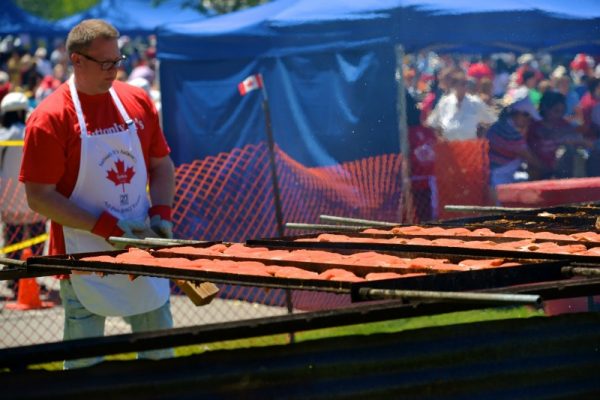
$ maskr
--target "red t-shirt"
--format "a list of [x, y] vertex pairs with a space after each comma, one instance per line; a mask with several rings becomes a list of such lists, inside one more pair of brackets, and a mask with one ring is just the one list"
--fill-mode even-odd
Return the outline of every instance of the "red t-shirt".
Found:
[[[23, 158], [19, 180], [25, 182], [48, 184], [56, 184], [57, 191], [69, 198], [75, 186], [79, 170], [81, 147], [80, 131], [68, 84], [64, 83], [58, 89], [39, 104], [27, 120]], [[170, 151], [159, 124], [158, 114], [151, 100], [144, 90], [115, 80], [113, 86], [129, 116], [136, 124], [147, 168], [151, 157], [161, 158], [168, 155]], [[121, 131], [126, 129], [125, 123], [108, 92], [100, 95], [88, 95], [78, 92], [89, 135], [115, 132], [115, 124]], [[65, 247], [62, 226], [52, 221], [50, 236], [50, 254], [65, 254]]]
[[585, 136], [592, 139], [596, 139], [595, 134], [592, 128], [592, 119], [591, 117], [593, 108], [600, 102], [589, 91], [584, 94], [579, 103], [578, 106], [580, 108], [583, 119], [583, 124], [580, 129]]

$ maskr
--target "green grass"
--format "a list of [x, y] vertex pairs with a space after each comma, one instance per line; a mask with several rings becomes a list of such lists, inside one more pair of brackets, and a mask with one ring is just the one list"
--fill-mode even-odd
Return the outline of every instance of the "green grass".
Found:
[[[486, 321], [519, 318], [527, 318], [544, 315], [543, 311], [533, 309], [529, 307], [509, 307], [469, 311], [401, 319], [321, 329], [295, 333], [295, 342], [301, 342], [334, 337], [354, 335], [367, 335], [377, 333], [390, 333], [430, 327]], [[284, 334], [226, 341], [179, 347], [175, 349], [176, 356], [181, 357], [213, 351], [289, 344], [289, 334]], [[35, 369], [58, 370], [62, 369], [62, 363], [54, 362], [33, 366]], [[105, 357], [109, 360], [130, 360], [135, 359], [135, 353], [126, 353]]]
[[[514, 307], [509, 308], [478, 310], [409, 318], [320, 329], [295, 333], [295, 341], [299, 342], [334, 337], [354, 335], [367, 335], [375, 333], [389, 333], [437, 326], [516, 318], [526, 318], [544, 315], [543, 311], [533, 309], [529, 307]], [[176, 356], [184, 356], [203, 353], [208, 351], [277, 345], [289, 344], [289, 335], [284, 334], [212, 343], [180, 347], [176, 349]]]

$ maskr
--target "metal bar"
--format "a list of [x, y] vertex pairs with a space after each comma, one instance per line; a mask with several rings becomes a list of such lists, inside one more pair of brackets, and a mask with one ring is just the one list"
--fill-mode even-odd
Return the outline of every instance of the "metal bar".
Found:
[[365, 299], [373, 300], [396, 299], [413, 299], [422, 300], [472, 302], [484, 304], [491, 303], [495, 304], [500, 303], [523, 304], [538, 304], [540, 301], [540, 296], [534, 295], [527, 295], [507, 293], [489, 293], [467, 292], [432, 291], [410, 290], [372, 289], [374, 288], [363, 287], [359, 289], [359, 295], [364, 296]]
[[480, 305], [465, 303], [424, 303], [407, 306], [398, 301], [375, 304], [366, 304], [347, 308], [236, 321], [170, 329], [166, 330], [81, 339], [59, 342], [0, 349], [0, 368], [20, 369], [29, 365], [60, 360], [73, 359], [156, 349], [245, 338], [348, 325], [424, 315], [470, 310], [484, 308]]
[[111, 243], [120, 244], [141, 246], [145, 247], [166, 246], [170, 246], [184, 244], [201, 244], [208, 243], [205, 241], [186, 240], [180, 239], [153, 238], [135, 239], [137, 238], [128, 238], [111, 236], [108, 239]]
[[151, 240], [157, 242], [161, 242], [181, 244], [191, 244], [189, 245], [201, 244], [216, 243], [213, 241], [195, 240], [185, 239], [163, 238], [158, 238], [146, 237], [145, 240]]
[[2, 257], [0, 257], [0, 264], [11, 266], [24, 267], [26, 262], [27, 261], [22, 260], [18, 260], [10, 258]]
[[311, 230], [334, 231], [347, 231], [356, 232], [361, 229], [365, 228], [366, 226], [363, 227], [354, 225], [348, 226], [350, 225], [337, 225], [319, 224], [299, 223], [289, 222], [285, 224], [286, 228], [290, 229]]
[[327, 215], [320, 215], [320, 219], [325, 222], [341, 223], [357, 225], [369, 227], [371, 226], [394, 227], [402, 224], [399, 222], [391, 222], [372, 220], [344, 217], [335, 216]]
[[445, 205], [444, 207], [445, 211], [458, 212], [471, 212], [475, 213], [486, 212], [529, 212], [539, 210], [535, 208], [513, 207], [491, 206], [462, 205]]
[[565, 275], [576, 276], [596, 277], [600, 276], [600, 268], [578, 267], [571, 266], [567, 266], [562, 268], [561, 270]]
[[39, 277], [61, 275], [66, 274], [70, 274], [71, 270], [61, 269], [50, 269], [32, 268], [29, 267], [25, 268], [12, 268], [0, 269], [0, 281], [9, 280], [16, 280], [24, 278], [34, 278]]
[[275, 213], [278, 233], [279, 237], [284, 237], [283, 224], [283, 218], [279, 182], [278, 180], [274, 146], [275, 146], [273, 133], [270, 109], [265, 85], [263, 81], [263, 99], [262, 106], [265, 117], [265, 128], [269, 152], [269, 163], [270, 167], [274, 198]]
[[44, 260], [39, 258], [27, 266], [42, 269], [51, 269], [55, 271], [73, 270], [119, 274], [127, 274], [160, 277], [172, 279], [206, 281], [210, 282], [245, 286], [256, 286], [273, 288], [328, 292], [342, 294], [349, 294], [351, 285], [349, 282], [308, 279], [281, 278], [257, 276], [186, 269], [158, 267], [145, 265], [123, 264], [100, 262], [80, 262], [72, 260], [62, 260], [49, 258]]
[[412, 198], [410, 157], [411, 153], [407, 121], [406, 98], [407, 92], [405, 89], [403, 74], [404, 54], [404, 49], [402, 45], [396, 45], [395, 51], [396, 59], [396, 71], [395, 71], [397, 87], [397, 105], [398, 127], [400, 150], [402, 156], [401, 165], [402, 190], [400, 200], [398, 204], [397, 216], [399, 219], [408, 223], [413, 223], [413, 212], [414, 210]]

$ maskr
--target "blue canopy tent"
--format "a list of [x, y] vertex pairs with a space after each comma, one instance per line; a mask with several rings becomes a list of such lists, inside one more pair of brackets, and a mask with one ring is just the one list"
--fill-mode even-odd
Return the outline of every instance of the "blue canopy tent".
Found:
[[565, 5], [560, 1], [512, 0], [475, 4], [469, 0], [450, 1], [446, 0], [419, 1], [413, 0], [365, 0], [350, 2], [342, 0], [279, 0], [265, 5], [195, 23], [167, 25], [158, 30], [158, 56], [161, 61], [161, 85], [165, 131], [176, 163], [180, 164], [264, 140], [264, 120], [255, 93], [240, 99], [236, 85], [249, 75], [259, 72], [263, 74], [271, 102], [275, 142], [287, 153], [305, 165], [328, 165], [378, 154], [400, 151], [396, 108], [397, 90], [395, 79], [396, 61], [394, 46], [401, 43], [408, 51], [437, 45], [460, 50], [468, 48], [474, 51], [511, 48], [534, 50], [562, 44], [597, 40], [600, 27], [600, 8], [594, 0], [586, 0]]
[[196, 22], [207, 17], [196, 10], [184, 6], [187, 0], [165, 0], [154, 6], [150, 0], [101, 0], [97, 5], [79, 13], [59, 20], [56, 24], [57, 28], [67, 31], [84, 19], [97, 18], [106, 20], [116, 27], [121, 34], [133, 36], [152, 34], [159, 25], [178, 22]]
[[63, 34], [60, 30], [56, 29], [52, 23], [28, 13], [14, 4], [12, 0], [4, 0], [0, 9], [0, 35], [8, 35], [29, 34], [35, 36], [39, 36], [50, 37]]

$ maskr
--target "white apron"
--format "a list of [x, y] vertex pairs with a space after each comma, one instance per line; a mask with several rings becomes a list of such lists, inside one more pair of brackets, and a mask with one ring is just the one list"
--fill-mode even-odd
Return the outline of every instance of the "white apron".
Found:
[[[70, 91], [77, 115], [81, 139], [81, 154], [79, 171], [75, 187], [69, 199], [93, 215], [99, 216], [105, 209], [117, 218], [145, 220], [149, 204], [146, 191], [147, 177], [146, 167], [135, 123], [129, 117], [113, 88], [110, 89], [110, 94], [129, 129], [106, 134], [89, 136], [73, 78], [69, 82]], [[145, 277], [138, 277], [132, 283], [126, 275], [118, 274], [104, 276], [71, 274], [71, 282], [79, 300], [90, 312], [105, 316], [130, 316], [150, 311], [159, 308], [168, 300], [170, 292], [168, 279]], [[115, 250], [104, 238], [86, 231], [63, 226], [67, 254], [73, 253]]]

